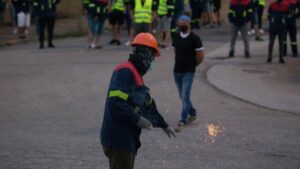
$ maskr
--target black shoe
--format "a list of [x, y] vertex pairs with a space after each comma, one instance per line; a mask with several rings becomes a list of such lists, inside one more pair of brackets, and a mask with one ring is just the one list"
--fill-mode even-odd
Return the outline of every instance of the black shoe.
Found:
[[255, 40], [256, 41], [263, 41], [265, 40], [260, 37], [256, 37]]
[[291, 56], [296, 57], [298, 57], [298, 55], [299, 54], [295, 53]]
[[116, 45], [119, 46], [121, 45], [121, 42], [119, 40], [115, 40]]
[[285, 62], [283, 58], [280, 58], [279, 61], [279, 63], [284, 64]]
[[21, 35], [20, 34], [19, 39], [26, 39], [26, 36], [25, 35]]
[[283, 53], [283, 57], [286, 57], [287, 55], [287, 53]]
[[44, 49], [44, 45], [40, 45], [39, 48], [40, 49]]
[[234, 51], [230, 51], [228, 56], [229, 58], [233, 58], [234, 56]]
[[112, 39], [109, 43], [111, 45], [115, 43], [116, 43], [117, 40], [116, 39]]
[[268, 63], [272, 63], [272, 58], [268, 58], [266, 62]]
[[55, 47], [52, 43], [48, 45], [48, 48], [55, 48]]
[[98, 45], [93, 48], [95, 49], [102, 49], [102, 46], [100, 45]]
[[250, 58], [250, 55], [248, 51], [246, 51], [245, 54], [245, 58]]
[[163, 44], [160, 44], [159, 47], [163, 49], [167, 48], [167, 46]]

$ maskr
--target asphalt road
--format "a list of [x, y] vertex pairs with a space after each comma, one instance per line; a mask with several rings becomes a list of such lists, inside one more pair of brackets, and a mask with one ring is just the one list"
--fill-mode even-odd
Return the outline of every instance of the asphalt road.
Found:
[[[39, 50], [35, 42], [0, 48], [0, 169], [108, 169], [108, 162], [102, 151], [99, 141], [99, 132], [102, 120], [104, 103], [110, 77], [115, 66], [122, 61], [126, 60], [130, 51], [129, 47], [114, 47], [104, 44], [104, 48], [100, 50], [89, 50], [84, 48], [85, 38], [56, 40], [56, 49]], [[170, 139], [159, 129], [144, 131], [141, 137], [143, 147], [139, 150], [135, 165], [135, 169], [281, 169], [299, 169], [300, 163], [300, 116], [293, 113], [265, 108], [238, 98], [211, 85], [207, 77], [207, 71], [215, 65], [223, 64], [224, 60], [220, 59], [207, 58], [197, 70], [192, 91], [192, 101], [198, 113], [198, 118], [196, 122], [187, 128], [175, 138]], [[181, 105], [174, 82], [172, 72], [174, 61], [173, 50], [162, 50], [162, 56], [158, 60], [156, 68], [145, 76], [145, 83], [150, 89], [159, 109], [172, 128], [176, 126], [180, 116]], [[227, 29], [219, 28], [212, 30], [204, 29], [200, 34], [204, 42], [205, 52], [209, 54], [228, 41]], [[106, 35], [103, 40], [106, 44], [109, 40]]]

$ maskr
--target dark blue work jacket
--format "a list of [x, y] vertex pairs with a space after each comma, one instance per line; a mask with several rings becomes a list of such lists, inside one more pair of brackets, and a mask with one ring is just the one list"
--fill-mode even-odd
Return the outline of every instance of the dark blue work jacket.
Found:
[[269, 29], [271, 33], [284, 32], [286, 29], [287, 21], [287, 17], [289, 10], [289, 8], [287, 4], [282, 2], [283, 3], [272, 2], [274, 3], [271, 3], [268, 10], [269, 28]]
[[107, 14], [108, 10], [107, 12], [107, 2], [104, 0], [91, 0], [89, 4], [89, 6], [88, 10], [89, 14], [93, 17], [105, 18]]
[[22, 12], [27, 13], [29, 12], [29, 8], [30, 2], [26, 0], [12, 0], [12, 2], [14, 6], [16, 13]]
[[34, 0], [33, 3], [35, 10], [37, 16], [44, 17], [52, 17], [56, 16], [56, 5], [61, 1], [59, 0]]
[[115, 70], [111, 78], [105, 106], [103, 121], [100, 135], [101, 143], [104, 147], [106, 147], [136, 153], [138, 149], [141, 145], [140, 140], [141, 129], [136, 125], [142, 115], [144, 117], [151, 121], [151, 122], [154, 127], [167, 128], [168, 124], [164, 120], [157, 110], [155, 103], [150, 96], [148, 88], [142, 84], [138, 86], [136, 77], [133, 72], [129, 68], [123, 67], [123, 68]]
[[238, 27], [239, 27], [250, 21], [253, 15], [252, 2], [249, 0], [231, 0], [229, 9], [228, 18], [230, 22], [231, 23]]
[[296, 27], [296, 20], [299, 16], [300, 7], [300, 3], [299, 0], [285, 0], [284, 2], [288, 5], [289, 9], [287, 16], [287, 25], [295, 25]]

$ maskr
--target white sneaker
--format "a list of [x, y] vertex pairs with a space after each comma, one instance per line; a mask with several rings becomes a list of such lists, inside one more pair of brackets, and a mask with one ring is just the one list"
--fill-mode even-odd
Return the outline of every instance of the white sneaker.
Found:
[[253, 28], [251, 31], [252, 34], [255, 34], [255, 30]]
[[13, 34], [16, 34], [14, 35], [18, 34], [18, 29], [16, 28], [13, 29]]
[[91, 45], [92, 50], [93, 49], [97, 48], [96, 47], [96, 46], [93, 42]]
[[130, 46], [131, 42], [130, 40], [126, 42], [125, 45], [126, 46]]
[[25, 35], [28, 35], [29, 33], [29, 31], [27, 29], [24, 31]]
[[252, 32], [250, 31], [248, 31], [248, 35], [252, 35]]
[[241, 32], [239, 30], [238, 35], [239, 36], [241, 36]]
[[258, 31], [262, 34], [264, 34], [264, 30], [262, 29], [261, 29]]

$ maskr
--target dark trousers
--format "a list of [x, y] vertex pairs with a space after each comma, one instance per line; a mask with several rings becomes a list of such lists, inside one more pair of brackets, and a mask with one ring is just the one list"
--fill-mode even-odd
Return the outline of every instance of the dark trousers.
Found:
[[257, 20], [259, 28], [260, 30], [262, 27], [262, 19], [264, 10], [264, 6], [260, 5], [258, 5], [257, 10]]
[[200, 27], [200, 19], [202, 14], [202, 10], [200, 6], [198, 5], [200, 4], [196, 4], [199, 6], [197, 6], [192, 9], [191, 22], [191, 27], [192, 29], [196, 28], [194, 29], [199, 29]]
[[48, 45], [52, 45], [53, 35], [54, 28], [55, 22], [55, 18], [54, 16], [52, 17], [39, 17], [39, 37], [40, 45], [43, 46], [44, 44], [44, 40], [45, 28], [47, 28], [48, 36]]
[[284, 55], [287, 55], [287, 35], [289, 34], [290, 39], [290, 43], [292, 51], [293, 56], [294, 56], [298, 55], [297, 44], [297, 29], [296, 24], [290, 24], [292, 25], [287, 25], [287, 29], [286, 34], [284, 37]]
[[283, 58], [283, 47], [284, 47], [283, 43], [285, 34], [284, 31], [280, 31], [282, 32], [270, 32], [269, 35], [269, 40], [268, 55], [269, 58], [272, 58], [273, 52], [273, 48], [276, 37], [277, 36], [278, 36], [279, 46], [279, 58]]
[[103, 147], [104, 154], [108, 157], [109, 161], [110, 169], [133, 169], [134, 165], [134, 162], [136, 154], [132, 152], [128, 152], [116, 149], [109, 148], [105, 147]]

